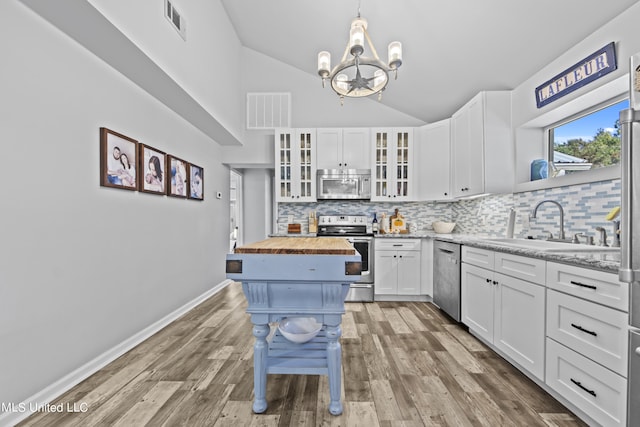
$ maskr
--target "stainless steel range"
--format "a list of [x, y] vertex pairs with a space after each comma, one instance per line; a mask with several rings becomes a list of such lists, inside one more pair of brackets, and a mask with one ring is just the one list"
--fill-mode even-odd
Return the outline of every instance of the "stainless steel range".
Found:
[[374, 242], [373, 235], [369, 218], [364, 215], [340, 215], [338, 216], [319, 216], [317, 236], [322, 237], [334, 237], [338, 236], [347, 238], [351, 242], [362, 257], [362, 271], [360, 281], [351, 284], [350, 290], [348, 295], [346, 301], [372, 302], [374, 299], [374, 257], [373, 246]]

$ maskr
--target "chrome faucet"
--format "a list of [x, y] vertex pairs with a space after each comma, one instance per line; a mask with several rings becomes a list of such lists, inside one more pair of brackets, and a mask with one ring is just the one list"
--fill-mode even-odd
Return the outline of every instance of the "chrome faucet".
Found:
[[537, 218], [537, 211], [540, 206], [544, 203], [551, 203], [556, 205], [559, 209], [560, 214], [559, 223], [559, 240], [565, 240], [564, 223], [564, 211], [561, 205], [557, 201], [546, 199], [538, 203], [532, 211], [531, 218]]
[[600, 233], [600, 239], [599, 246], [607, 247], [609, 246], [607, 243], [607, 235], [606, 230], [602, 227], [598, 227], [594, 228]]

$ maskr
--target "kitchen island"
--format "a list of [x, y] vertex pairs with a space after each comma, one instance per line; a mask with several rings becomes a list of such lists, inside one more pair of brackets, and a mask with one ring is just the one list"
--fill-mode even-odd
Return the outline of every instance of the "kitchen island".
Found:
[[[287, 374], [328, 375], [330, 399], [329, 412], [334, 415], [342, 414], [341, 389], [341, 348], [340, 343], [342, 315], [345, 311], [344, 302], [351, 283], [359, 280], [361, 272], [361, 257], [350, 243], [344, 238], [303, 238], [275, 237], [236, 248], [234, 253], [227, 255], [226, 266], [227, 278], [240, 282], [248, 304], [247, 313], [251, 314], [252, 331], [255, 338], [254, 351], [254, 395], [253, 412], [262, 413], [267, 410], [266, 390], [267, 374]], [[281, 338], [278, 331], [272, 335], [269, 323], [296, 316], [314, 318], [324, 326], [316, 338], [304, 344], [296, 344]]]

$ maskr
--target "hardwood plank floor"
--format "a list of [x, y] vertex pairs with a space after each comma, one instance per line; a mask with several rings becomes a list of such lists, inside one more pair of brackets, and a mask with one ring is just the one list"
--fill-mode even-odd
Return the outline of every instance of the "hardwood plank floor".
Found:
[[265, 414], [252, 414], [253, 387], [252, 328], [240, 284], [232, 284], [60, 397], [54, 404], [87, 405], [87, 412], [36, 413], [18, 425], [23, 427], [74, 426], [345, 426], [387, 427], [398, 426], [580, 426], [586, 425], [544, 391], [429, 303], [405, 302], [349, 303], [344, 317], [342, 338], [343, 374], [342, 390], [344, 413], [338, 417], [328, 413], [328, 382], [326, 376], [269, 375], [267, 385], [268, 408]]

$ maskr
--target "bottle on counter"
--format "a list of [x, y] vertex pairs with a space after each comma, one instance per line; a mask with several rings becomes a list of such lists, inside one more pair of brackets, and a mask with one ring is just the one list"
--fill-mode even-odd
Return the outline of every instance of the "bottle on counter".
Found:
[[379, 226], [377, 218], [376, 213], [373, 214], [372, 227], [372, 232], [375, 234], [377, 234], [379, 230]]
[[384, 212], [383, 214], [382, 212], [382, 219], [381, 226], [380, 230], [379, 230], [381, 234], [385, 234], [385, 233], [389, 232], [389, 219]]

